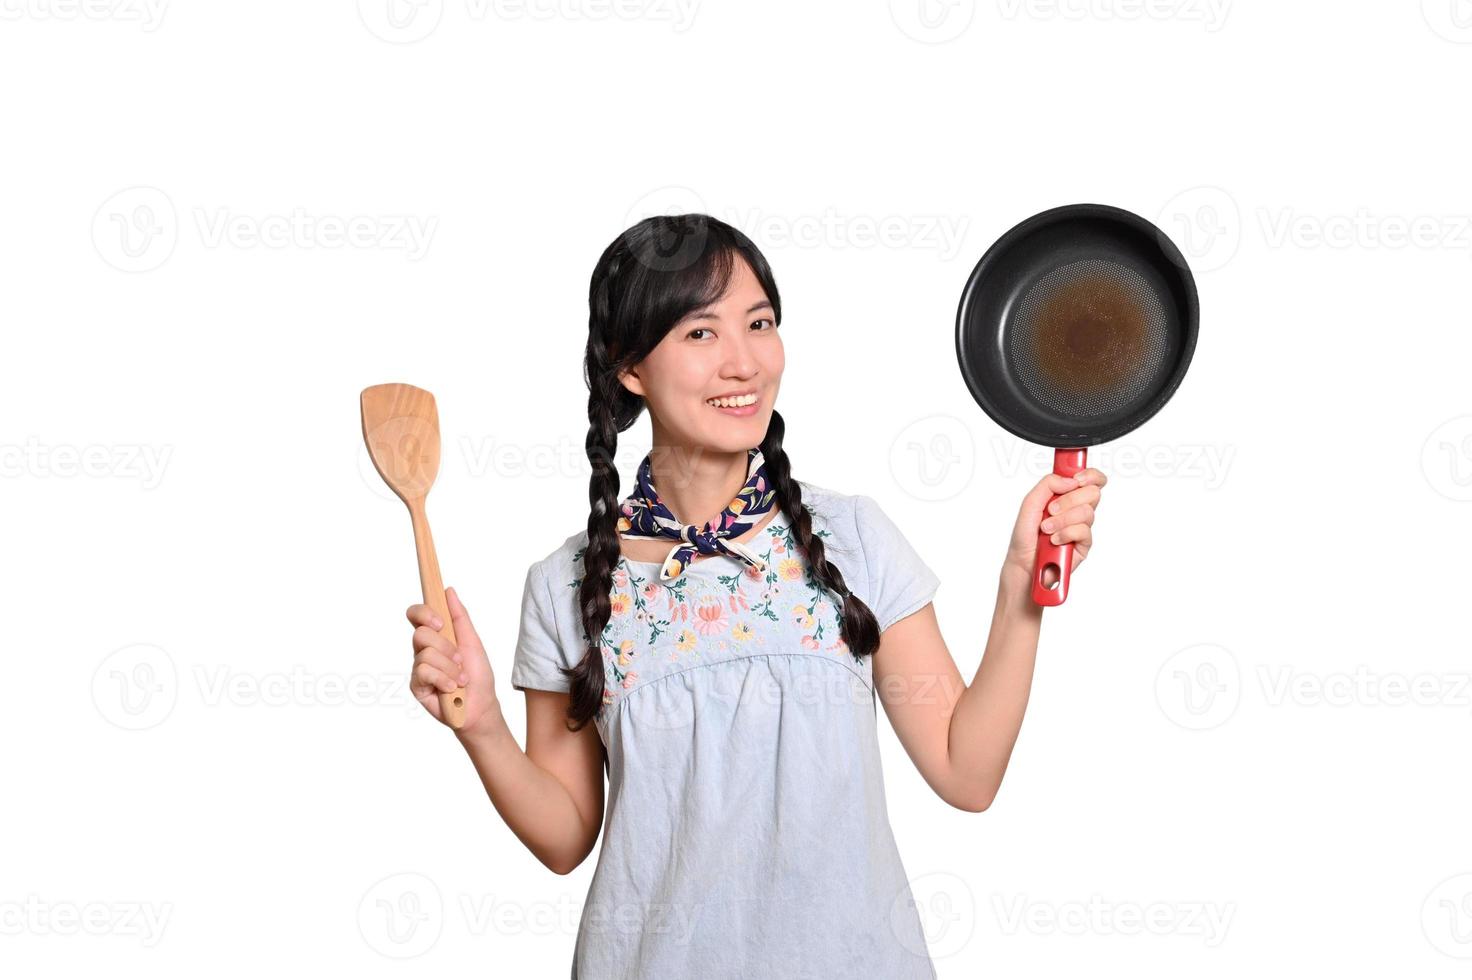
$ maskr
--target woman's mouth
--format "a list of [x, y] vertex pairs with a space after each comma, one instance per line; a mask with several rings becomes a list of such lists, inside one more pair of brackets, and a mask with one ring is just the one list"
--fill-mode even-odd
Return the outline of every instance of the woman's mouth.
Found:
[[746, 417], [756, 414], [760, 404], [760, 396], [754, 392], [749, 392], [707, 400], [706, 404], [727, 415], [737, 417]]

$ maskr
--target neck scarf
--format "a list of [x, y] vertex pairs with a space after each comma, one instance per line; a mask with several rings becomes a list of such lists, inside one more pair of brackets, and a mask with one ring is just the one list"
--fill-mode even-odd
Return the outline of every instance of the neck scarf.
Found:
[[721, 513], [702, 527], [682, 523], [668, 509], [653, 486], [651, 455], [646, 455], [638, 470], [634, 490], [621, 503], [618, 530], [622, 537], [633, 539], [664, 537], [678, 540], [661, 566], [660, 577], [663, 582], [672, 582], [686, 570], [695, 554], [727, 554], [765, 572], [766, 564], [756, 553], [739, 541], [730, 540], [760, 523], [763, 516], [774, 507], [775, 490], [769, 488], [764, 467], [764, 457], [758, 447], [749, 450], [747, 482]]

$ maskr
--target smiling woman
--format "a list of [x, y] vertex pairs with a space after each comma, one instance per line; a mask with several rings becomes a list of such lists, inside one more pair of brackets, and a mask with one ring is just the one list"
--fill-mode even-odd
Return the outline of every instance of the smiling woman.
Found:
[[[935, 977], [919, 914], [888, 818], [876, 724], [881, 702], [919, 772], [945, 802], [968, 811], [986, 810], [1001, 778], [1027, 700], [1039, 612], [1027, 599], [1021, 548], [1010, 548], [985, 662], [987, 678], [967, 688], [942, 641], [931, 604], [940, 581], [873, 497], [826, 489], [792, 477], [777, 400], [784, 367], [780, 296], [766, 259], [741, 232], [705, 214], [650, 218], [625, 231], [603, 253], [592, 276], [586, 358], [591, 504], [586, 524], [527, 569], [510, 683], [528, 699], [525, 754], [506, 729], [483, 650], [457, 597], [449, 597], [459, 647], [426, 656], [428, 675], [442, 686], [462, 670], [475, 723], [458, 732], [499, 813], [528, 848], [556, 873], [570, 873], [603, 841], [577, 936], [572, 976], [809, 976], [903, 980]], [[1044, 480], [1028, 494], [1013, 537], [1031, 546], [1042, 530], [1076, 542], [1082, 559], [1102, 476], [1087, 470], [1066, 487]], [[648, 409], [654, 442], [625, 494], [614, 462], [618, 439]], [[428, 646], [443, 644], [419, 605], [409, 612]], [[1042, 513], [1056, 490], [1061, 510]]]
[[[766, 260], [743, 233], [707, 215], [651, 218], [627, 230], [604, 252], [592, 277], [585, 372], [589, 387], [591, 509], [586, 527], [529, 569], [511, 684], [528, 695], [529, 756], [554, 760], [591, 720], [608, 767], [609, 799], [602, 846], [575, 952], [573, 977], [721, 975], [934, 977], [934, 971], [886, 813], [875, 723], [872, 654], [879, 648], [879, 612], [888, 622], [927, 604], [939, 583], [899, 535], [875, 531], [887, 522], [875, 506], [792, 478], [776, 404], [784, 367], [780, 295]], [[613, 465], [618, 436], [648, 409], [654, 442], [626, 496]], [[532, 712], [564, 711], [568, 725], [557, 735]]]

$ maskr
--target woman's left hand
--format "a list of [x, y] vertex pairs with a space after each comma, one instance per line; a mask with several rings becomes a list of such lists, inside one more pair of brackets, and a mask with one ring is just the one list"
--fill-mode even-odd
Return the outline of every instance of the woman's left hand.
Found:
[[1040, 533], [1048, 533], [1055, 544], [1073, 542], [1072, 573], [1083, 561], [1092, 545], [1092, 525], [1107, 477], [1097, 468], [1085, 468], [1072, 479], [1049, 473], [1025, 496], [1014, 529], [1004, 567], [1019, 570], [1024, 578], [1031, 579]]

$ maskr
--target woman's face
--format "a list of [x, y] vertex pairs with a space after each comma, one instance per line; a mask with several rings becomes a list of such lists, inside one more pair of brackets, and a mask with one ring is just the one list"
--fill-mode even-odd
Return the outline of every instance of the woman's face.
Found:
[[[783, 347], [769, 299], [744, 259], [737, 256], [725, 294], [706, 308], [694, 311], [672, 328], [653, 351], [620, 379], [627, 389], [644, 397], [653, 419], [656, 446], [702, 447], [711, 452], [738, 453], [759, 445], [766, 434], [785, 363]], [[709, 399], [755, 394], [755, 402], [733, 411], [713, 406]]]

